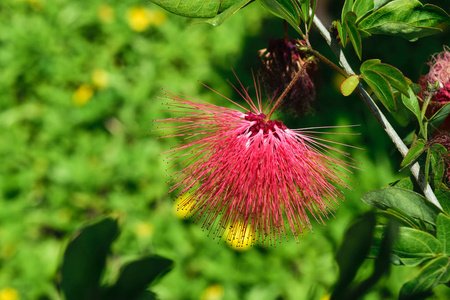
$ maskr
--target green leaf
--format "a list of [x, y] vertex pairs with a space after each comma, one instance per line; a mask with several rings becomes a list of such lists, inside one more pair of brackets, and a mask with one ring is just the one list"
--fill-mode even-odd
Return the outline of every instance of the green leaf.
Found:
[[434, 27], [449, 21], [449, 15], [443, 10], [436, 6], [427, 4], [425, 5], [416, 0], [395, 0], [381, 7], [362, 19], [357, 25], [361, 29], [373, 34], [382, 34], [400, 36], [410, 41], [414, 41], [419, 38], [441, 32], [442, 30]]
[[309, 19], [309, 15], [310, 1], [308, 0], [299, 0], [300, 4], [302, 20], [305, 23], [307, 23]]
[[420, 188], [412, 175], [407, 177], [406, 177], [396, 181], [389, 184], [390, 187], [395, 187], [413, 191], [418, 192], [422, 191], [420, 189]]
[[355, 0], [355, 2], [353, 6], [352, 11], [356, 13], [357, 17], [357, 20], [361, 19], [361, 18], [374, 9], [374, 1], [370, 0], [369, 1], [365, 0]]
[[351, 41], [357, 55], [360, 60], [361, 60], [362, 54], [362, 46], [361, 37], [356, 26], [354, 22], [348, 20], [344, 23], [346, 24], [350, 40]]
[[434, 114], [429, 120], [428, 124], [429, 130], [427, 131], [431, 132], [435, 130], [447, 117], [450, 113], [450, 103], [448, 103], [445, 105]]
[[430, 158], [429, 162], [431, 170], [430, 169], [430, 174], [432, 178], [432, 183], [434, 183], [434, 186], [438, 187], [441, 183], [445, 172], [445, 164], [444, 157], [447, 153], [447, 149], [442, 145], [438, 143], [436, 143], [431, 146], [429, 150], [428, 150], [430, 154]]
[[244, 1], [240, 0], [218, 0], [214, 1], [194, 0], [150, 0], [150, 1], [175, 14], [187, 17], [200, 18], [209, 18], [214, 17], [219, 14], [236, 4]]
[[351, 11], [354, 4], [354, 0], [346, 0], [344, 3], [343, 8], [341, 14], [341, 20], [344, 25], [345, 22], [345, 17], [347, 13]]
[[308, 31], [309, 31], [312, 25], [315, 13], [316, 13], [316, 8], [317, 0], [313, 0], [312, 7], [311, 6], [312, 14], [310, 18], [309, 17], [308, 26]]
[[204, 23], [208, 23], [214, 26], [218, 26], [222, 24], [223, 22], [234, 14], [252, 1], [253, 0], [241, 0], [235, 3], [235, 1], [229, 3], [234, 3], [233, 5], [228, 7], [227, 9], [222, 11], [214, 17], [207, 20], [201, 21], [194, 23], [195, 24]]
[[278, 17], [284, 19], [295, 28], [300, 25], [301, 15], [301, 10], [298, 5], [297, 1], [287, 0], [260, 0], [261, 4], [272, 13]]
[[364, 203], [382, 210], [386, 210], [388, 208], [395, 207], [405, 212], [412, 217], [421, 219], [435, 226], [437, 215], [441, 212], [439, 208], [434, 205], [421, 195], [412, 191], [395, 187], [388, 187], [378, 190], [370, 191], [362, 195], [361, 199]]
[[405, 166], [409, 165], [417, 159], [423, 152], [426, 144], [424, 140], [420, 139], [414, 144], [415, 145], [411, 147], [401, 163], [401, 167], [405, 167]]
[[[387, 3], [393, 0], [373, 0], [374, 4], [374, 9], [376, 10], [383, 6]], [[368, 0], [364, 0], [362, 1], [366, 1]]]
[[396, 105], [392, 90], [387, 80], [381, 75], [377, 72], [369, 70], [365, 70], [361, 76], [367, 83], [381, 102], [382, 102], [389, 111], [392, 112], [396, 110]]
[[371, 70], [377, 72], [385, 78], [389, 83], [389, 84], [395, 88], [403, 94], [407, 96], [409, 95], [408, 90], [408, 84], [403, 74], [396, 68], [390, 65], [382, 63], [378, 63], [367, 66], [367, 70]]
[[393, 208], [389, 208], [385, 211], [380, 212], [380, 214], [395, 220], [399, 222], [400, 224], [404, 226], [409, 227], [420, 230], [425, 230], [426, 232], [426, 225], [425, 227], [421, 226], [421, 223], [420, 223], [410, 216], [401, 210], [395, 207], [391, 207]]
[[370, 249], [372, 240], [372, 235], [376, 221], [373, 213], [368, 213], [361, 217], [347, 230], [342, 243], [338, 250], [336, 258], [339, 266], [339, 279], [334, 289], [332, 299], [340, 299], [340, 295], [345, 291], [347, 286], [352, 282], [360, 266], [363, 262]]
[[371, 60], [367, 60], [361, 64], [360, 68], [360, 72], [363, 73], [368, 69], [371, 65], [376, 64], [381, 62], [381, 60], [377, 59], [369, 59]]
[[411, 84], [408, 90], [408, 97], [403, 94], [401, 96], [402, 101], [405, 106], [415, 115], [419, 124], [420, 129], [420, 133], [421, 131], [423, 137], [425, 138], [424, 124], [423, 123], [421, 119], [421, 110], [419, 104], [419, 102], [413, 90], [413, 88]]
[[341, 93], [345, 96], [349, 96], [355, 89], [359, 83], [359, 78], [361, 78], [357, 75], [352, 75], [347, 78], [342, 82], [340, 87]]
[[422, 299], [427, 296], [430, 295], [430, 291], [438, 284], [448, 271], [448, 268], [450, 264], [450, 257], [441, 256], [432, 260], [422, 267], [416, 275], [410, 280], [403, 285], [400, 291], [399, 299]]
[[450, 190], [445, 184], [441, 183], [442, 184], [438, 185], [437, 189], [434, 190], [436, 197], [441, 205], [444, 211], [448, 214], [450, 214]]
[[66, 300], [93, 299], [99, 290], [100, 279], [106, 262], [106, 258], [112, 243], [118, 235], [118, 228], [117, 221], [110, 218], [108, 218], [82, 229], [79, 233], [75, 235], [67, 247], [64, 256], [61, 273], [61, 287], [65, 296]]
[[145, 291], [149, 285], [155, 281], [155, 279], [162, 277], [169, 271], [170, 271], [173, 265], [172, 261], [159, 256], [150, 256], [152, 257], [143, 258], [132, 262], [125, 266], [121, 271], [117, 281], [113, 286], [109, 288], [105, 294], [104, 299], [113, 300], [123, 300], [121, 299], [137, 300]]
[[436, 232], [437, 238], [441, 243], [443, 248], [442, 249], [442, 253], [446, 255], [450, 255], [450, 217], [442, 213], [438, 215], [436, 228]]
[[[392, 258], [394, 262], [398, 261], [408, 266], [416, 266], [425, 260], [437, 257], [442, 253], [442, 243], [432, 235], [423, 231], [406, 227], [400, 227], [397, 239], [392, 248]], [[372, 257], [377, 256], [385, 230], [385, 226], [376, 226], [370, 255]]]
[[341, 22], [337, 21], [336, 22], [336, 27], [338, 31], [339, 36], [343, 47], [345, 48], [347, 43], [347, 26], [341, 24]]

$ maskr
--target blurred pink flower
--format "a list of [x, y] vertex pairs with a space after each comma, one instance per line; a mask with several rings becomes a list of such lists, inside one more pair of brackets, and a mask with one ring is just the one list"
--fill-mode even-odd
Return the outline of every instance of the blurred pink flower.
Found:
[[240, 232], [237, 240], [252, 236], [251, 244], [260, 241], [271, 244], [287, 235], [286, 224], [297, 242], [299, 233], [312, 229], [310, 217], [325, 225], [324, 219], [332, 215], [338, 205], [337, 199], [343, 197], [334, 185], [349, 187], [342, 179], [348, 170], [349, 164], [337, 158], [335, 154], [348, 155], [343, 152], [321, 143], [322, 139], [309, 135], [314, 128], [300, 130], [287, 128], [280, 120], [265, 120], [271, 103], [263, 105], [260, 95], [257, 95], [257, 104], [253, 102], [244, 88], [242, 94], [250, 109], [226, 98], [240, 108], [239, 110], [217, 106], [204, 101], [167, 91], [162, 99], [169, 101], [169, 112], [180, 115], [173, 118], [158, 120], [156, 122], [170, 125], [164, 128], [171, 130], [165, 137], [183, 137], [183, 143], [168, 152], [171, 161], [176, 161], [183, 168], [173, 174], [171, 192], [180, 189], [180, 196], [187, 195], [180, 204], [180, 208], [190, 207], [196, 220], [204, 220], [202, 225], [215, 237], [221, 238], [225, 231], [238, 224], [241, 228], [232, 228], [233, 232]]

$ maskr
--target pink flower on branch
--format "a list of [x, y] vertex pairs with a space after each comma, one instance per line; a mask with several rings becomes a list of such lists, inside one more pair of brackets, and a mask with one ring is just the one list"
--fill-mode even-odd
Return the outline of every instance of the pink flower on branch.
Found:
[[426, 91], [428, 83], [433, 85], [437, 82], [439, 88], [432, 99], [433, 102], [441, 104], [445, 104], [450, 102], [450, 49], [448, 46], [444, 46], [444, 51], [436, 54], [432, 56], [431, 60], [428, 64], [430, 68], [429, 73], [425, 76], [421, 77], [419, 83], [422, 87], [422, 93]]
[[168, 111], [179, 116], [173, 118], [157, 120], [173, 133], [164, 137], [177, 137], [184, 138], [182, 144], [169, 151], [169, 160], [176, 162], [174, 166], [181, 166], [181, 170], [174, 172], [171, 180], [172, 186], [170, 191], [178, 190], [183, 199], [180, 204], [181, 209], [189, 206], [196, 221], [203, 220], [203, 228], [207, 229], [213, 236], [221, 238], [225, 231], [235, 233], [234, 239], [243, 240], [245, 236], [251, 236], [251, 244], [260, 241], [271, 244], [285, 236], [290, 230], [297, 242], [299, 234], [312, 229], [310, 217], [322, 224], [333, 214], [342, 195], [336, 186], [349, 187], [343, 180], [351, 165], [339, 159], [335, 154], [349, 155], [323, 143], [321, 139], [310, 135], [312, 129], [294, 130], [287, 128], [281, 121], [269, 120], [266, 115], [270, 109], [272, 102], [263, 105], [260, 96], [257, 92], [257, 103], [253, 102], [244, 87], [241, 95], [249, 105], [249, 109], [227, 98], [231, 102], [235, 104], [240, 110], [222, 107], [176, 93], [166, 91], [162, 99], [167, 100], [170, 107]]

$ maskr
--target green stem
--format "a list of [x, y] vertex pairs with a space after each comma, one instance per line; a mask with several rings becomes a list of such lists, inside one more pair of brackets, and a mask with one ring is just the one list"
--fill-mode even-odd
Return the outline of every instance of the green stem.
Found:
[[340, 74], [346, 78], [350, 77], [349, 76], [345, 71], [328, 59], [320, 53], [317, 51], [311, 48], [304, 49], [311, 53], [325, 63], [336, 71]]
[[[388, 135], [403, 157], [405, 157], [409, 150], [392, 126], [371, 97], [361, 84], [359, 84], [356, 90], [360, 96], [378, 120]], [[332, 38], [329, 32], [317, 16], [314, 16], [313, 22], [319, 30], [321, 34], [338, 58], [341, 65], [349, 75], [353, 75], [354, 73], [345, 56], [338, 44], [336, 40]], [[420, 169], [420, 165], [416, 162], [410, 166], [411, 171], [427, 199], [441, 210], [443, 209], [436, 197], [429, 183], [425, 179], [423, 174]]]

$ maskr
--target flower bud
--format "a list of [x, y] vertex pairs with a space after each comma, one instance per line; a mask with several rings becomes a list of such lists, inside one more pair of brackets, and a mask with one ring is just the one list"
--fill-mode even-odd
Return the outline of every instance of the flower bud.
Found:
[[[281, 39], [271, 40], [268, 48], [259, 51], [260, 63], [259, 75], [266, 92], [269, 98], [276, 98], [280, 96], [311, 55], [302, 49], [307, 44], [303, 41], [293, 39], [283, 38]], [[284, 110], [297, 116], [305, 116], [311, 109], [311, 104], [316, 98], [316, 87], [313, 78], [318, 69], [318, 62], [314, 58], [305, 69], [292, 88], [287, 94], [284, 99], [281, 108]]]

